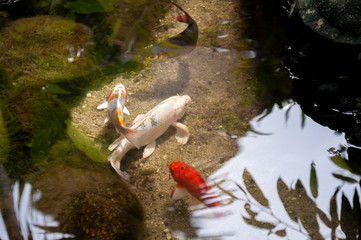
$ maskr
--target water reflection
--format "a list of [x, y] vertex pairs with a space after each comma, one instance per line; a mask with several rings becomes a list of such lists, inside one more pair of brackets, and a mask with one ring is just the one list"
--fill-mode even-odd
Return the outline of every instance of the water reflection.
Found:
[[[344, 134], [340, 134], [318, 124], [303, 114], [299, 106], [289, 102], [283, 108], [274, 107], [272, 113], [266, 116], [262, 115], [253, 119], [250, 123], [254, 131], [249, 131], [246, 136], [238, 139], [239, 153], [211, 176], [208, 180], [219, 186], [218, 190], [222, 192], [225, 216], [222, 220], [205, 218], [203, 211], [195, 211], [192, 217], [192, 222], [200, 239], [206, 238], [223, 239], [282, 239], [286, 236], [290, 239], [330, 239], [350, 237], [357, 233], [357, 227], [351, 229], [346, 226], [357, 225], [356, 213], [358, 212], [360, 188], [357, 183], [361, 177], [340, 166], [335, 159], [347, 159], [347, 152], [342, 150], [348, 147]], [[226, 176], [226, 181], [218, 181]], [[348, 178], [356, 181], [344, 181]]]
[[[17, 181], [13, 186], [13, 190], [12, 192], [14, 209], [16, 217], [20, 227], [22, 238], [17, 239], [34, 239], [38, 240], [47, 239], [60, 239], [73, 238], [75, 235], [53, 232], [49, 232], [45, 229], [50, 228], [58, 227], [59, 223], [49, 214], [45, 214], [32, 206], [33, 203], [41, 199], [41, 192], [39, 191], [32, 192], [32, 186], [29, 182], [22, 185]], [[0, 239], [5, 240], [10, 239], [7, 230], [7, 224], [4, 220], [3, 216], [1, 212], [8, 211], [10, 209], [0, 209], [0, 235]]]

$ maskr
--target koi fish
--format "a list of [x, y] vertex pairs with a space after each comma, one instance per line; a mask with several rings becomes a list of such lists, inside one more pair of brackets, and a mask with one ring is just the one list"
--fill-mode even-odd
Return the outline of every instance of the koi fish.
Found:
[[170, 1], [170, 3], [177, 7], [181, 11], [185, 14], [178, 17], [177, 15], [176, 20], [180, 22], [187, 23], [188, 27], [182, 32], [155, 45], [152, 49], [149, 59], [160, 59], [166, 57], [170, 58], [186, 54], [190, 52], [197, 46], [198, 36], [199, 35], [197, 23], [193, 19], [186, 11], [174, 2]]
[[182, 162], [178, 161], [174, 161], [169, 165], [169, 169], [171, 174], [173, 178], [177, 183], [172, 192], [171, 198], [175, 200], [183, 197], [185, 190], [191, 195], [198, 200], [204, 204], [208, 207], [214, 207], [218, 209], [216, 216], [222, 216], [222, 215], [219, 209], [220, 205], [215, 195], [211, 189], [204, 180], [199, 172], [192, 167]]
[[117, 84], [109, 93], [106, 98], [106, 101], [98, 106], [97, 109], [108, 109], [108, 115], [104, 121], [104, 124], [108, 122], [110, 118], [113, 123], [117, 132], [119, 133], [119, 129], [121, 126], [125, 127], [125, 125], [123, 119], [123, 113], [129, 115], [129, 111], [128, 110], [125, 106], [128, 96], [127, 88], [122, 84]]
[[171, 126], [176, 127], [176, 134], [175, 136], [178, 142], [183, 145], [187, 143], [190, 135], [189, 131], [186, 125], [185, 125], [176, 121], [181, 118], [182, 118], [185, 113], [187, 105], [191, 102], [191, 98], [187, 95], [182, 96], [173, 96], [163, 101], [145, 114], [138, 115], [133, 122], [133, 125], [129, 128], [120, 126], [120, 131], [125, 138], [118, 137], [108, 148], [112, 152], [116, 147], [116, 150], [109, 156], [109, 160], [112, 166], [120, 176], [126, 179], [129, 178], [120, 169], [121, 160], [128, 151], [134, 148], [139, 148], [142, 146], [146, 146], [143, 153], [143, 158], [147, 158], [154, 152], [156, 145], [156, 139], [159, 137]]

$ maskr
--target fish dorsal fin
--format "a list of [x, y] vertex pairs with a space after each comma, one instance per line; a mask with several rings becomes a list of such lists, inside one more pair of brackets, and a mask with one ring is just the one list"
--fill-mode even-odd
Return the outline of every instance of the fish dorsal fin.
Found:
[[176, 185], [173, 189], [171, 196], [171, 199], [176, 200], [181, 199], [189, 195], [188, 191], [182, 186], [180, 184], [176, 184]]
[[97, 109], [100, 110], [108, 108], [108, 102], [105, 102], [97, 106]]

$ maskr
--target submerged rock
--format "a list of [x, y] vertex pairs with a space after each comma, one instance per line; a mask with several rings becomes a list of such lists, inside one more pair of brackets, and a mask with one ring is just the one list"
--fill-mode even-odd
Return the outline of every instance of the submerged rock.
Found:
[[65, 233], [74, 235], [76, 239], [140, 239], [143, 233], [143, 210], [141, 204], [125, 183], [121, 181], [108, 169], [104, 168], [100, 170], [87, 166], [83, 168], [62, 165], [49, 171], [45, 174], [38, 178], [34, 184], [34, 189], [40, 190], [42, 194], [42, 198], [37, 202], [35, 202], [35, 207], [45, 213], [51, 214], [61, 224], [55, 229], [48, 229], [49, 231]]
[[88, 74], [94, 64], [94, 60], [91, 56], [90, 46], [92, 46], [92, 33], [91, 29], [84, 25], [58, 17], [42, 16], [37, 17], [23, 18], [13, 22], [9, 22], [0, 32], [1, 37], [0, 42], [0, 63], [3, 69], [11, 81], [13, 85], [42, 86], [51, 82], [62, 82], [71, 80]]

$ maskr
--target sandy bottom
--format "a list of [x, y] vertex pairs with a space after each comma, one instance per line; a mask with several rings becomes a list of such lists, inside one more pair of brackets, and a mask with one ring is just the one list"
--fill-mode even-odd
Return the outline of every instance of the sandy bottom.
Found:
[[[188, 237], [195, 237], [195, 233], [189, 221], [190, 210], [186, 209], [190, 203], [189, 199], [173, 201], [169, 198], [175, 183], [170, 174], [168, 167], [170, 163], [177, 160], [182, 161], [194, 167], [202, 174], [205, 179], [225, 162], [237, 153], [238, 149], [235, 137], [242, 135], [246, 130], [249, 120], [260, 113], [263, 109], [261, 104], [255, 103], [253, 99], [253, 88], [247, 85], [250, 72], [245, 70], [238, 51], [230, 46], [236, 46], [239, 37], [239, 31], [232, 24], [241, 21], [238, 11], [238, 1], [218, 0], [189, 0], [185, 1], [177, 1], [195, 20], [198, 24], [200, 33], [199, 40], [199, 47], [187, 55], [171, 59], [167, 59], [151, 62], [146, 69], [139, 74], [126, 78], [121, 75], [97, 91], [90, 91], [78, 107], [71, 110], [74, 123], [84, 131], [94, 141], [97, 146], [110, 154], [106, 147], [118, 137], [112, 124], [102, 125], [107, 113], [96, 109], [97, 105], [103, 102], [107, 94], [117, 83], [121, 83], [127, 87], [130, 93], [129, 99], [126, 105], [131, 115], [125, 115], [125, 122], [128, 126], [138, 114], [145, 113], [163, 100], [174, 95], [189, 95], [192, 99], [192, 103], [188, 106], [185, 116], [179, 121], [189, 127], [191, 136], [187, 144], [183, 146], [178, 143], [174, 137], [175, 129], [171, 127], [157, 141], [157, 147], [154, 153], [148, 158], [142, 159], [143, 148], [129, 151], [122, 160], [121, 168], [130, 175], [130, 183], [135, 187], [134, 191], [143, 204], [146, 215], [145, 222], [145, 234], [144, 239], [172, 239], [172, 231], [177, 230], [185, 232]], [[177, 33], [184, 28], [184, 24], [177, 24], [177, 28], [173, 28], [165, 32], [159, 33], [159, 38]], [[173, 12], [170, 11], [161, 24], [172, 22]], [[228, 51], [218, 51], [210, 45], [210, 38], [217, 47], [228, 49]]]

